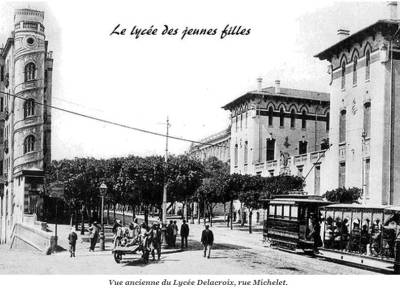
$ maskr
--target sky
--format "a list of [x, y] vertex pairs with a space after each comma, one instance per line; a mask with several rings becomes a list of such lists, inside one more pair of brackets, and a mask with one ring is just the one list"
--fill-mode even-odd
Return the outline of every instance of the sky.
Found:
[[[278, 78], [281, 82], [281, 87], [329, 92], [327, 62], [319, 60], [312, 56], [338, 41], [337, 31], [340, 27], [355, 32], [380, 19], [388, 18], [389, 13], [385, 1], [366, 2], [298, 1], [251, 1], [225, 0], [215, 1], [159, 0], [141, 1], [131, 0], [95, 1], [81, 0], [38, 2], [7, 2], [0, 0], [0, 46], [9, 38], [13, 25], [14, 8], [30, 8], [45, 11], [46, 38], [53, 53], [53, 105], [85, 114], [165, 134], [167, 116], [171, 122], [170, 135], [197, 140], [225, 129], [229, 124], [229, 113], [221, 107], [250, 90], [256, 89], [256, 78], [263, 77], [263, 87], [271, 86]], [[165, 153], [165, 138], [117, 127], [53, 110], [52, 115], [52, 159], [91, 157], [105, 158], [132, 154], [144, 156]], [[250, 35], [228, 36], [221, 40], [218, 33], [214, 36], [188, 36], [181, 40], [179, 33], [186, 28], [222, 29], [227, 25], [250, 29]], [[109, 35], [119, 23], [129, 34], [133, 27], [145, 28], [154, 27], [159, 29], [158, 34], [153, 36]], [[169, 151], [175, 154], [183, 153], [188, 150], [190, 143], [169, 139]], [[177, 35], [160, 35], [164, 25], [179, 30]]]

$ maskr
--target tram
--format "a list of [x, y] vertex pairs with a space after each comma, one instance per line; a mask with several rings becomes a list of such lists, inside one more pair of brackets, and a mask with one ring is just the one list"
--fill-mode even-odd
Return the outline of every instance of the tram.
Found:
[[266, 208], [264, 212], [263, 231], [264, 240], [270, 241], [271, 245], [279, 248], [309, 252], [316, 248], [315, 238], [311, 235], [317, 224], [319, 228], [321, 243], [317, 244], [319, 250], [323, 250], [382, 260], [393, 263], [400, 260], [400, 254], [396, 252], [395, 245], [396, 238], [400, 237], [400, 206], [395, 206], [348, 204], [339, 204], [326, 201], [319, 196], [303, 195], [305, 194], [293, 195], [289, 194], [266, 199]]
[[287, 249], [294, 250], [301, 249], [305, 251], [313, 251], [314, 245], [313, 237], [310, 234], [313, 228], [313, 223], [321, 220], [320, 208], [332, 203], [322, 199], [320, 196], [312, 196], [301, 194], [291, 194], [287, 195], [282, 195], [265, 200], [267, 208], [264, 214], [263, 231], [264, 240], [270, 241], [271, 245]]

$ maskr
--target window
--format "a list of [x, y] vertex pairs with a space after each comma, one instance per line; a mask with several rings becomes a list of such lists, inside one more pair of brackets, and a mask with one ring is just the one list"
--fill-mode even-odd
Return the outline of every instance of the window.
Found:
[[369, 189], [370, 185], [369, 181], [370, 171], [370, 159], [365, 159], [365, 167], [364, 184], [364, 194], [367, 199], [369, 199]]
[[330, 113], [327, 113], [326, 118], [326, 131], [329, 131], [330, 127]]
[[307, 152], [307, 146], [308, 142], [306, 141], [299, 141], [299, 154], [306, 154]]
[[267, 161], [270, 161], [275, 159], [275, 139], [267, 139], [267, 143], [266, 158]]
[[35, 143], [35, 137], [32, 135], [30, 135], [26, 137], [24, 141], [24, 154], [34, 151]]
[[4, 81], [4, 65], [0, 65], [0, 81]]
[[246, 112], [245, 117], [245, 128], [249, 127], [248, 126], [248, 112]]
[[343, 61], [341, 67], [341, 88], [344, 89], [345, 89], [345, 79], [346, 69], [345, 65], [346, 67], [345, 61]]
[[339, 186], [340, 188], [344, 188], [345, 186], [345, 162], [341, 162], [340, 164], [339, 162]]
[[295, 119], [296, 121], [295, 114], [295, 110], [293, 109], [291, 110], [290, 119], [290, 126], [291, 128], [295, 128]]
[[306, 111], [303, 110], [302, 113], [302, 129], [306, 129]]
[[2, 97], [0, 97], [0, 112], [3, 112], [4, 110], [4, 98]]
[[298, 207], [296, 206], [291, 206], [291, 218], [297, 218], [298, 216]]
[[369, 49], [366, 53], [366, 70], [365, 79], [368, 80], [370, 79], [370, 52]]
[[273, 108], [271, 107], [269, 107], [268, 112], [268, 125], [271, 126], [273, 125]]
[[31, 62], [25, 66], [25, 81], [30, 81], [35, 79], [36, 69], [35, 64]]
[[320, 166], [318, 165], [316, 166], [315, 167], [314, 184], [314, 195], [320, 195]]
[[284, 127], [284, 111], [282, 107], [280, 110], [280, 127]]
[[303, 177], [303, 166], [299, 166], [297, 167], [298, 171], [297, 176], [302, 177]]
[[35, 101], [32, 99], [27, 99], [24, 104], [24, 118], [26, 118], [30, 116], [33, 116], [35, 111]]
[[238, 166], [238, 144], [235, 144], [234, 157], [234, 163], [235, 167]]
[[357, 64], [358, 60], [357, 56], [354, 56], [353, 63], [353, 85], [356, 85], [357, 83]]
[[342, 143], [346, 141], [346, 110], [342, 110], [340, 113], [339, 126], [339, 143]]
[[245, 141], [244, 148], [244, 165], [247, 165], [248, 163], [248, 141]]
[[364, 136], [367, 138], [371, 137], [370, 136], [371, 130], [370, 132], [371, 126], [371, 104], [372, 103], [368, 102], [364, 104], [364, 119], [363, 128]]
[[241, 114], [240, 117], [240, 130], [242, 130], [243, 114]]
[[236, 116], [235, 119], [235, 130], [237, 133], [238, 129], [238, 116]]

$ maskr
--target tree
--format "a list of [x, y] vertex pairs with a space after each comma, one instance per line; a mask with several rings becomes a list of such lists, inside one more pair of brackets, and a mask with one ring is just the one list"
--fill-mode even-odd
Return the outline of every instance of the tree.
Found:
[[353, 187], [351, 188], [347, 188], [341, 187], [336, 189], [328, 191], [323, 195], [327, 200], [332, 202], [347, 203], [358, 203], [358, 201], [361, 197], [362, 192], [360, 188]]

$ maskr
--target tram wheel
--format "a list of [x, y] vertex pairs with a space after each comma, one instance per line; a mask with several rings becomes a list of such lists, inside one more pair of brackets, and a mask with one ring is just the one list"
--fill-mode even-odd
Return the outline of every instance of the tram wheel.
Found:
[[122, 258], [122, 254], [117, 252], [114, 252], [114, 258], [115, 262], [119, 264], [121, 262]]

